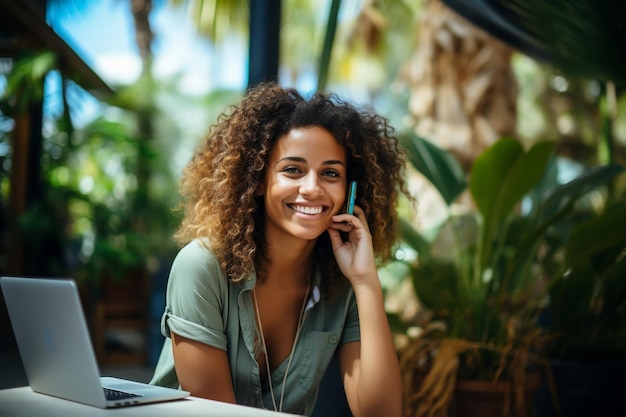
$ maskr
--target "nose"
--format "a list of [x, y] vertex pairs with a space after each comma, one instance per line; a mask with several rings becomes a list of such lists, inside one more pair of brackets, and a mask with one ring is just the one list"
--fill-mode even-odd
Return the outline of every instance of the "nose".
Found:
[[311, 173], [302, 178], [302, 182], [300, 186], [300, 194], [307, 197], [316, 197], [320, 196], [323, 192], [323, 188], [321, 187], [320, 180], [317, 175]]

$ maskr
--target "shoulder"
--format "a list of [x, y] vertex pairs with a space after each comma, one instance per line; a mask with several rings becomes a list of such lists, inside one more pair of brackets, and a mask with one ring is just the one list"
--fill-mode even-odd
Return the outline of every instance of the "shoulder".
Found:
[[197, 239], [190, 242], [183, 247], [181, 249], [176, 256], [171, 269], [176, 269], [201, 270], [208, 272], [212, 271], [215, 272], [220, 269], [218, 260], [205, 242], [201, 240]]
[[216, 290], [224, 286], [226, 282], [224, 274], [215, 256], [206, 244], [200, 240], [194, 240], [186, 245], [179, 251], [174, 260], [171, 268], [168, 287], [193, 287], [198, 289], [203, 288]]

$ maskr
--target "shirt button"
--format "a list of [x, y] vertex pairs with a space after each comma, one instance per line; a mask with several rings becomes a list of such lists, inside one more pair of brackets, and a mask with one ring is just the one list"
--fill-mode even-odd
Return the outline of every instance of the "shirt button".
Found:
[[333, 335], [329, 337], [329, 343], [332, 344], [336, 344], [338, 339], [337, 336]]

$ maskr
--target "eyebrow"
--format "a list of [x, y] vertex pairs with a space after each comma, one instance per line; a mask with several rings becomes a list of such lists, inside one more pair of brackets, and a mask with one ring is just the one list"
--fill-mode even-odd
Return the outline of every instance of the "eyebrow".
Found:
[[[295, 162], [306, 163], [307, 162], [305, 158], [292, 156], [288, 156], [280, 159], [277, 163], [284, 161], [291, 161]], [[323, 162], [323, 165], [340, 165], [345, 166], [344, 162], [340, 160], [328, 160]]]

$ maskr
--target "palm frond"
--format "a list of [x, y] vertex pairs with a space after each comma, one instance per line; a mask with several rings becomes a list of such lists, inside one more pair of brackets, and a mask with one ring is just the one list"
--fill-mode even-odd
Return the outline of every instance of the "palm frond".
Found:
[[542, 45], [551, 52], [553, 64], [565, 73], [573, 76], [604, 81], [613, 81], [619, 84], [626, 84], [626, 42], [626, 3], [622, 0], [550, 0], [501, 0], [502, 6], [510, 18], [520, 24]]
[[446, 5], [484, 30], [523, 53], [540, 60], [548, 62], [566, 75], [605, 82], [612, 81], [619, 85], [626, 85], [626, 45], [623, 41], [626, 37], [626, 2], [620, 0], [442, 0]]

